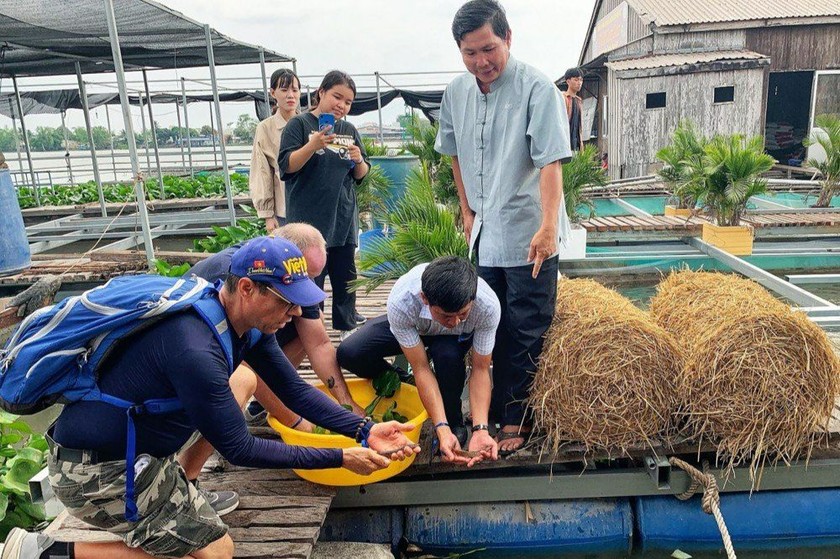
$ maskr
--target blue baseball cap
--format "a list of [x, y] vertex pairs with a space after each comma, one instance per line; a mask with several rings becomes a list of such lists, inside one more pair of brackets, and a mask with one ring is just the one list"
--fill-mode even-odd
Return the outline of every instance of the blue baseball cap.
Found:
[[268, 237], [264, 236], [251, 239], [232, 255], [230, 273], [242, 277], [246, 277], [256, 282], [270, 285], [292, 304], [303, 306], [311, 306], [321, 303], [326, 297], [326, 293], [311, 280], [307, 273], [307, 263], [300, 250], [295, 244], [279, 237]]

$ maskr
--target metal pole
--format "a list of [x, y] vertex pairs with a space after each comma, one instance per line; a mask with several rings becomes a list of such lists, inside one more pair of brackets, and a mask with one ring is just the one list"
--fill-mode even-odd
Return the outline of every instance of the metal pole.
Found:
[[35, 200], [37, 206], [41, 206], [39, 189], [36, 181], [29, 140], [27, 130], [25, 125], [25, 121], [20, 94], [16, 78], [13, 74], [12, 79], [16, 99], [17, 109], [21, 123], [21, 130], [23, 135], [25, 148]]
[[90, 114], [88, 102], [86, 94], [86, 87], [83, 80], [81, 70], [80, 63], [76, 62], [75, 64], [81, 102], [84, 115], [88, 139], [90, 148], [94, 177], [97, 187], [102, 216], [107, 218], [107, 213], [103, 189], [98, 165], [91, 124]]
[[378, 113], [379, 131], [379, 137], [380, 145], [384, 146], [383, 132], [382, 111], [381, 99], [380, 88], [380, 76], [378, 71], [375, 72], [376, 84], [377, 108]]
[[219, 128], [222, 164], [224, 176], [228, 206], [230, 214], [231, 225], [236, 225], [236, 220], [235, 209], [233, 201], [232, 189], [225, 147], [224, 133], [221, 114], [219, 95], [217, 86], [211, 30], [209, 25], [204, 25], [205, 35], [207, 44], [208, 62], [210, 72], [212, 89], [217, 123]]
[[186, 130], [187, 145], [190, 173], [191, 178], [194, 178], [194, 173], [193, 160], [191, 146], [191, 134], [188, 116], [188, 106], [185, 88], [185, 79], [181, 77], [182, 98], [184, 106], [184, 122]]
[[296, 59], [294, 59], [292, 60], [293, 72], [296, 74], [294, 75], [298, 75], [297, 67], [297, 63]]
[[12, 115], [13, 127], [13, 133], [16, 147], [18, 164], [18, 170], [20, 173], [24, 173], [24, 169], [22, 160], [22, 156], [20, 148], [20, 142], [17, 127], [15, 112], [13, 108], [12, 101], [10, 97], [9, 102], [10, 115]]
[[214, 167], [218, 167], [217, 150], [213, 112], [213, 102], [209, 102], [210, 116], [211, 142], [212, 143], [214, 160]]
[[129, 101], [126, 88], [125, 79], [113, 4], [113, 0], [104, 0], [115, 71], [117, 79], [131, 163], [138, 211], [141, 224], [143, 240], [147, 259], [150, 267], [154, 258], [154, 250], [151, 236], [142, 177], [140, 171], [134, 134]]
[[145, 104], [143, 99], [143, 95], [141, 92], [138, 96], [140, 104], [140, 112], [142, 129], [143, 141], [147, 165], [146, 168], [146, 172], [148, 173], [151, 167], [150, 156], [148, 145], [147, 130], [144, 113]]
[[183, 142], [183, 129], [181, 115], [180, 104], [176, 98], [175, 104], [178, 127], [178, 138], [182, 162], [182, 173], [186, 171], [186, 163], [184, 147]]
[[161, 167], [159, 149], [156, 132], [156, 125], [154, 121], [151, 96], [149, 90], [146, 70], [144, 68], [142, 72], [149, 114], [150, 126], [153, 142], [153, 147], [155, 156], [156, 166], [159, 182], [161, 200], [166, 200], [165, 190], [162, 171]]
[[104, 107], [106, 115], [106, 121], [109, 133], [110, 141], [110, 153], [112, 162], [112, 166], [114, 175], [114, 180], [117, 181], [118, 179], [117, 166], [116, 166], [114, 146], [114, 136], [111, 125], [109, 110], [107, 104], [105, 104]]
[[64, 155], [69, 178], [69, 183], [71, 186], [75, 183], [72, 168], [69, 150], [69, 144], [68, 131], [65, 120], [66, 111], [61, 111], [62, 127], [62, 131], [64, 143], [65, 155]]
[[271, 115], [271, 107], [269, 97], [266, 74], [265, 63], [264, 51], [263, 47], [259, 47], [259, 51], [260, 65], [261, 71], [262, 83], [264, 96], [267, 114], [270, 118]]

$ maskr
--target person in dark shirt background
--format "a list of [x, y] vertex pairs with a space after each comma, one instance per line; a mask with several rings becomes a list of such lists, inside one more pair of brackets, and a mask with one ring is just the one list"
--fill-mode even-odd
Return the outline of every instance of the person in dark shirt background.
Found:
[[[125, 518], [127, 423], [124, 410], [98, 401], [81, 401], [67, 405], [49, 433], [49, 478], [52, 490], [73, 517], [120, 537], [120, 542], [54, 542], [50, 537], [17, 529], [9, 533], [2, 555], [3, 559], [76, 557], [156, 557], [232, 558], [233, 542], [224, 523], [180, 467], [174, 455], [197, 431], [233, 465], [258, 468], [330, 468], [342, 466], [365, 476], [420, 450], [403, 435], [413, 427], [395, 422], [375, 424], [348, 411], [302, 380], [280, 349], [274, 334], [302, 311], [300, 307], [318, 304], [326, 295], [308, 278], [305, 258], [293, 243], [279, 238], [260, 237], [245, 244], [231, 259], [230, 273], [218, 290], [218, 299], [225, 312], [233, 344], [232, 365], [216, 336], [194, 309], [171, 315], [127, 339], [103, 365], [98, 386], [105, 394], [135, 402], [178, 397], [184, 409], [163, 415], [139, 415], [135, 417], [137, 458], [133, 464], [138, 521]], [[240, 408], [245, 402], [232, 389], [231, 372], [246, 358], [259, 376], [295, 412], [328, 429], [356, 439], [370, 448], [325, 449], [286, 445], [279, 441], [256, 438], [249, 433]], [[401, 449], [385, 457], [376, 452]]]
[[572, 150], [576, 152], [583, 148], [583, 126], [582, 122], [583, 108], [583, 103], [582, 98], [578, 95], [582, 88], [583, 84], [583, 71], [579, 68], [575, 67], [567, 70], [564, 75], [563, 80], [567, 85], [567, 89], [563, 93], [569, 120], [570, 138], [570, 145]]
[[[326, 270], [314, 280], [322, 289], [328, 273], [332, 289], [332, 327], [342, 333], [342, 339], [366, 319], [356, 312], [356, 296], [349, 289], [349, 282], [356, 279], [355, 254], [358, 230], [358, 209], [355, 188], [365, 177], [370, 168], [361, 138], [355, 127], [344, 118], [348, 115], [356, 94], [356, 86], [351, 76], [334, 69], [325, 76], [315, 95], [315, 102], [311, 110], [294, 117], [287, 123], [281, 139], [278, 164], [286, 189], [286, 215], [288, 222], [303, 222], [311, 224], [321, 232], [326, 240], [328, 256]], [[324, 114], [334, 115], [335, 126], [320, 130], [318, 118]]]

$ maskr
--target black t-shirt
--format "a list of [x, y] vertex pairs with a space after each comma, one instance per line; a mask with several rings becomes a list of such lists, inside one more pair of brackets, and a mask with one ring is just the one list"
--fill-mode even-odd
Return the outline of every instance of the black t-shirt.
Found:
[[571, 115], [569, 121], [570, 127], [571, 149], [576, 152], [581, 150], [582, 126], [582, 115], [580, 107], [580, 101], [573, 96], [571, 106]]
[[[187, 279], [194, 275], [213, 283], [226, 277], [229, 271], [232, 256], [242, 245], [238, 244], [223, 250], [195, 264], [183, 277]], [[298, 334], [294, 322], [297, 318], [288, 323], [275, 334], [278, 343], [281, 348], [291, 341], [297, 338]], [[302, 314], [300, 318], [320, 320], [320, 305], [307, 306], [302, 308]]]
[[278, 166], [285, 182], [287, 221], [292, 222], [306, 222], [317, 228], [325, 238], [328, 247], [355, 245], [358, 228], [358, 211], [355, 188], [357, 182], [352, 175], [354, 164], [350, 159], [346, 146], [355, 144], [360, 147], [363, 158], [368, 159], [360, 137], [354, 126], [344, 120], [336, 121], [334, 130], [336, 134], [333, 144], [313, 155], [300, 170], [294, 173], [287, 172], [290, 156], [309, 141], [310, 134], [318, 132], [318, 118], [310, 113], [301, 113], [289, 121], [283, 131], [278, 158]]

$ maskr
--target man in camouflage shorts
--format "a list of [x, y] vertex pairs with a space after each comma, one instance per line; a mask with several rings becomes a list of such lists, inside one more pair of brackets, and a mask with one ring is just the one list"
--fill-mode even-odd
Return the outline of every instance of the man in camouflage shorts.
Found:
[[[97, 542], [56, 542], [46, 535], [13, 529], [6, 539], [0, 559], [139, 559], [151, 557], [189, 557], [195, 559], [232, 559], [234, 543], [219, 516], [176, 459], [177, 452], [188, 443], [196, 430], [232, 465], [255, 468], [296, 468], [315, 469], [343, 467], [364, 476], [417, 452], [403, 434], [414, 427], [392, 421], [378, 424], [349, 412], [301, 379], [278, 345], [275, 332], [301, 313], [301, 306], [317, 305], [326, 296], [306, 274], [305, 260], [299, 249], [287, 240], [262, 237], [246, 243], [231, 259], [230, 272], [218, 291], [218, 300], [226, 314], [224, 325], [232, 331], [230, 352], [225, 351], [217, 334], [222, 323], [212, 330], [196, 310], [175, 313], [134, 334], [114, 351], [101, 366], [97, 383], [102, 393], [131, 403], [177, 399], [181, 408], [167, 413], [137, 413], [129, 423], [124, 409], [99, 401], [79, 400], [65, 406], [49, 433], [49, 480], [55, 494], [74, 517], [119, 537], [121, 541]], [[314, 423], [367, 444], [369, 448], [328, 449], [286, 445], [278, 441], [257, 438], [249, 433], [240, 409], [255, 386], [232, 382], [231, 373], [246, 359], [270, 389], [293, 409]], [[127, 513], [127, 474], [132, 476], [136, 519]], [[126, 457], [138, 453], [126, 472]], [[377, 453], [392, 448], [390, 459]]]
[[165, 557], [185, 557], [221, 538], [227, 533], [227, 527], [197, 488], [189, 481], [174, 455], [160, 459], [144, 454], [135, 461], [135, 494], [140, 521], [130, 524], [125, 518], [125, 491], [126, 473], [124, 461], [110, 461], [91, 463], [90, 456], [82, 456], [80, 461], [61, 460], [59, 448], [50, 439], [49, 480], [55, 494], [71, 515], [92, 525], [121, 537], [129, 548], [141, 547], [150, 555]]

